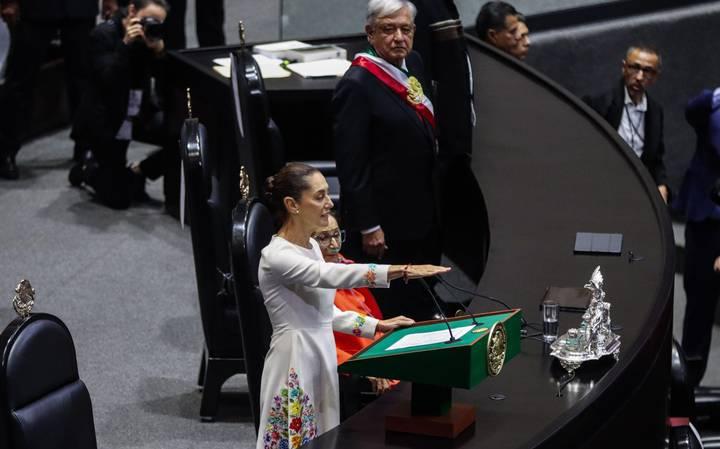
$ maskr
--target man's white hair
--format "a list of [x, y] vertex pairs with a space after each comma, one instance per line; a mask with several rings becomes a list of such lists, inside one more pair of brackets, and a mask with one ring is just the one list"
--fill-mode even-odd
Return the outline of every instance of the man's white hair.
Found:
[[381, 17], [391, 16], [406, 7], [409, 9], [413, 22], [417, 13], [417, 9], [413, 3], [407, 0], [369, 0], [368, 4], [367, 21], [367, 25], [373, 25], [376, 20]]

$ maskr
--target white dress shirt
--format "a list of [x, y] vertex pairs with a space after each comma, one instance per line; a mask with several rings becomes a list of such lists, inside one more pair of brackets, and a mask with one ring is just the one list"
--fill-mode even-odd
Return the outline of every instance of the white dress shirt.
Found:
[[623, 110], [618, 132], [622, 138], [634, 151], [638, 157], [642, 156], [644, 146], [645, 116], [647, 109], [647, 98], [644, 93], [640, 102], [637, 106], [632, 100], [626, 88], [624, 90], [625, 94]]

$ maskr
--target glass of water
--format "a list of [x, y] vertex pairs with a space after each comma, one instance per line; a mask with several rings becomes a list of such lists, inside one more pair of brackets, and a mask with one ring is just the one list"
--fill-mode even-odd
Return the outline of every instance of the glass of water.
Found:
[[551, 301], [546, 301], [542, 303], [543, 325], [543, 338], [546, 343], [552, 343], [558, 338], [558, 327], [559, 305], [557, 302]]

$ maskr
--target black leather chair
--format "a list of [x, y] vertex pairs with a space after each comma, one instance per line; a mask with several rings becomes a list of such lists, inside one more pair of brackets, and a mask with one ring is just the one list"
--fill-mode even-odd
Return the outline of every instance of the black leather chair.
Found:
[[232, 197], [227, 181], [223, 182], [224, 170], [209, 151], [205, 127], [196, 119], [187, 119], [181, 130], [180, 150], [183, 162], [188, 213], [190, 224], [200, 312], [205, 342], [198, 382], [203, 387], [200, 414], [202, 421], [212, 421], [217, 414], [222, 385], [233, 375], [245, 372], [240, 332], [234, 296], [231, 285], [229, 242], [230, 238]]
[[14, 449], [97, 449], [91, 401], [87, 388], [79, 378], [75, 350], [72, 338], [67, 328], [61, 320], [49, 314], [37, 313], [25, 318], [16, 318], [0, 335], [0, 350], [2, 354], [2, 364], [0, 372], [0, 447]]
[[[669, 417], [674, 418], [688, 419], [695, 423], [697, 415], [696, 411], [695, 392], [689, 381], [688, 368], [684, 353], [679, 343], [673, 339], [671, 358], [671, 383]], [[668, 441], [670, 449], [693, 449], [702, 447], [709, 449], [720, 448], [720, 433], [701, 428], [699, 434], [699, 440], [689, 425], [677, 425], [670, 428]]]
[[264, 360], [268, 350], [272, 332], [272, 328], [258, 284], [258, 268], [262, 249], [269, 243], [274, 231], [274, 220], [268, 209], [258, 200], [240, 200], [233, 212], [232, 253], [232, 263], [235, 292], [239, 313], [247, 371], [248, 388], [251, 401], [251, 408], [257, 432], [259, 421], [259, 401], [261, 380]]
[[[262, 191], [262, 184], [267, 177], [275, 173], [286, 163], [285, 144], [280, 130], [272, 118], [266, 91], [260, 71], [252, 56], [247, 50], [242, 49], [231, 54], [231, 74], [235, 107], [235, 113], [240, 144], [239, 155], [242, 164], [247, 167], [254, 187], [252, 192], [257, 195]], [[325, 160], [308, 160], [303, 162], [317, 168], [327, 178], [331, 199], [338, 207], [340, 199], [340, 190], [335, 161]]]

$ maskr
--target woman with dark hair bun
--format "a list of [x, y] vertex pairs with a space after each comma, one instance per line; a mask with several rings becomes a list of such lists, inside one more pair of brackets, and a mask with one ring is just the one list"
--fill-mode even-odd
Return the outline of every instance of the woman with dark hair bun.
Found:
[[266, 181], [266, 197], [280, 223], [280, 228], [267, 247], [263, 249], [258, 273], [260, 286], [273, 329], [273, 333], [262, 376], [260, 422], [257, 449], [296, 448], [339, 424], [339, 399], [337, 365], [333, 330], [372, 338], [376, 331], [383, 332], [414, 323], [411, 319], [379, 321], [351, 312], [339, 312], [333, 305], [336, 288], [371, 287], [388, 287], [391, 280], [402, 278], [406, 281], [447, 272], [449, 268], [430, 265], [335, 264], [325, 262], [318, 244], [311, 236], [316, 230], [328, 226], [328, 217], [333, 205], [328, 194], [328, 183], [317, 169], [301, 163], [290, 163]]

